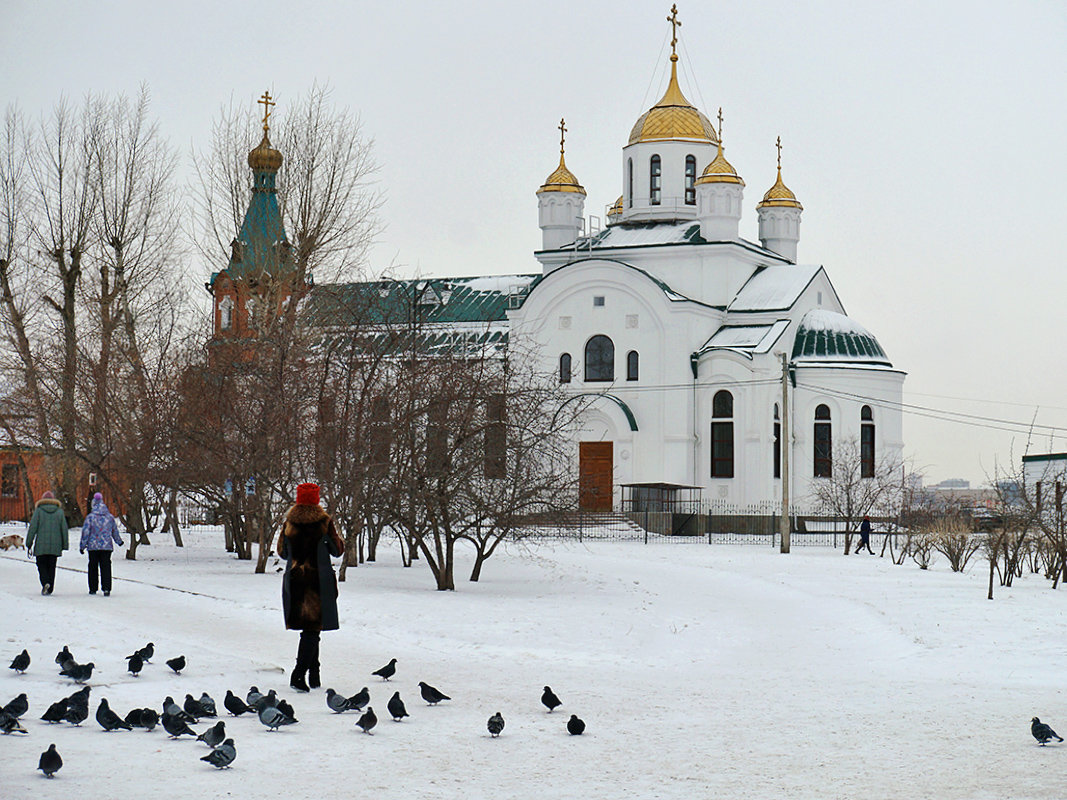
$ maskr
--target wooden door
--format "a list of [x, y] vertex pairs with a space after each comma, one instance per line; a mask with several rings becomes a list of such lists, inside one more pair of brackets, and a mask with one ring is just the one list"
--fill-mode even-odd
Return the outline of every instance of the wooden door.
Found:
[[613, 500], [613, 442], [579, 442], [579, 505], [581, 510], [592, 511], [611, 511]]

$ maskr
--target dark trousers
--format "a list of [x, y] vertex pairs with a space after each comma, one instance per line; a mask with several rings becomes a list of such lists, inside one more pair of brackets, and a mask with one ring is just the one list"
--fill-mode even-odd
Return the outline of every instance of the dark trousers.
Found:
[[35, 557], [41, 586], [49, 585], [54, 588], [57, 559], [57, 555], [38, 555]]
[[319, 681], [319, 655], [320, 633], [319, 629], [306, 629], [301, 631], [297, 657], [297, 670], [302, 676], [305, 670], [309, 671], [312, 682], [310, 688], [317, 688]]
[[99, 586], [106, 592], [110, 592], [112, 587], [112, 577], [111, 562], [112, 550], [88, 550], [89, 557], [88, 578], [89, 591], [95, 593]]

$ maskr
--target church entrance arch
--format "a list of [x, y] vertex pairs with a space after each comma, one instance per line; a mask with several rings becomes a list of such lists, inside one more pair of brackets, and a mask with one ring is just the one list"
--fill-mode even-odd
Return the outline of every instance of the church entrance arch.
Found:
[[613, 502], [613, 461], [614, 457], [612, 441], [581, 441], [579, 445], [579, 508], [584, 511], [611, 511]]

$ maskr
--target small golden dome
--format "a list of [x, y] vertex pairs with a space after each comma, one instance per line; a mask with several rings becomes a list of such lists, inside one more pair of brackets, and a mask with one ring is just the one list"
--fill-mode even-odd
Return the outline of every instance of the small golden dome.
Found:
[[254, 170], [264, 170], [277, 171], [281, 167], [283, 159], [282, 154], [271, 146], [266, 130], [265, 129], [263, 138], [258, 146], [249, 152], [248, 159], [249, 167]]
[[791, 207], [803, 210], [803, 207], [797, 199], [793, 192], [782, 182], [781, 169], [779, 165], [777, 175], [777, 179], [775, 183], [765, 194], [762, 201], [757, 205], [757, 209], [761, 209], [765, 207]]
[[585, 191], [571, 171], [566, 166], [562, 152], [559, 166], [545, 181], [543, 185], [537, 190], [537, 194], [548, 192], [571, 192], [586, 195]]
[[718, 152], [716, 157], [704, 170], [701, 176], [696, 180], [696, 184], [719, 183], [730, 183], [745, 186], [744, 182], [730, 163], [725, 159], [721, 140], [718, 144]]
[[718, 142], [718, 137], [711, 121], [685, 98], [678, 85], [676, 64], [678, 56], [671, 54], [671, 77], [666, 92], [660, 101], [638, 119], [631, 132], [628, 144], [647, 141], [680, 139], [702, 141], [714, 144]]
[[622, 214], [623, 208], [623, 197], [621, 194], [615, 203], [609, 210], [607, 214], [608, 217], [614, 217]]

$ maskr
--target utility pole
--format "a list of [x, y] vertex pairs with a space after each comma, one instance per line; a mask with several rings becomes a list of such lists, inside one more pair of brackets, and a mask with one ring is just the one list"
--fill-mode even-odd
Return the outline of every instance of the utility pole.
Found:
[[790, 551], [790, 542], [789, 469], [791, 453], [791, 444], [790, 417], [788, 399], [788, 385], [789, 381], [788, 368], [788, 355], [784, 352], [780, 354], [782, 362], [782, 409], [779, 446], [781, 462], [781, 491], [782, 505], [780, 517], [780, 552], [787, 555]]

